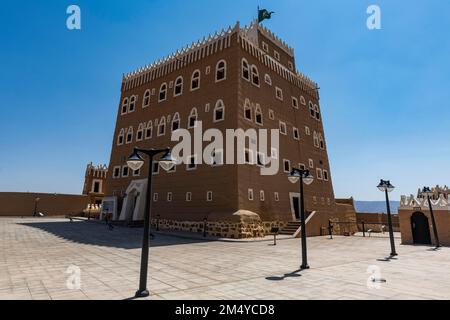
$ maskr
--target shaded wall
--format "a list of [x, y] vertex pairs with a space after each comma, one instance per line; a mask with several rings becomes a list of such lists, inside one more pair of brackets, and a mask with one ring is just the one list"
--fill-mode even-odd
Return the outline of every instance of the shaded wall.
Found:
[[[387, 214], [381, 213], [367, 213], [357, 212], [356, 217], [359, 231], [362, 231], [362, 222], [364, 222], [366, 231], [369, 229], [376, 231], [381, 231], [382, 224], [387, 227], [388, 221]], [[393, 228], [394, 232], [400, 232], [399, 219], [399, 215], [392, 215], [392, 220]], [[386, 227], [385, 231], [389, 231]]]
[[85, 195], [71, 195], [55, 194], [33, 193], [0, 193], [0, 216], [32, 216], [34, 211], [35, 201], [36, 198], [40, 198], [40, 201], [38, 202], [37, 211], [45, 214], [46, 215], [53, 216], [71, 214], [80, 214], [87, 206], [89, 202], [89, 197]]

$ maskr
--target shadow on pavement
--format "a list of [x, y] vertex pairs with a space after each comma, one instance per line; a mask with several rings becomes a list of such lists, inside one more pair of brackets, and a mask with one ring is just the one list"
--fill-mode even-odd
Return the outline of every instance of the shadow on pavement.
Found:
[[[36, 222], [18, 223], [18, 224], [50, 233], [59, 238], [73, 242], [83, 244], [117, 248], [128, 249], [137, 249], [142, 247], [143, 228], [135, 228], [115, 227], [111, 231], [107, 225], [99, 223], [83, 221], [72, 222], [66, 221], [49, 222]], [[171, 236], [157, 233], [154, 239], [150, 240], [150, 246], [155, 247], [177, 245], [199, 243], [205, 243], [209, 239], [191, 239]]]
[[286, 274], [283, 276], [273, 276], [267, 277], [264, 279], [271, 281], [281, 281], [287, 279], [285, 278], [296, 277], [301, 277], [301, 274], [299, 274], [302, 270], [303, 269], [299, 269], [291, 273]]

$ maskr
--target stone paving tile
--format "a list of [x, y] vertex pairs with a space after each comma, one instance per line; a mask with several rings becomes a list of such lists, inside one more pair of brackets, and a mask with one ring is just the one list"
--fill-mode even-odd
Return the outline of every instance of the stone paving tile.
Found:
[[[160, 234], [151, 242], [149, 278], [150, 299], [186, 299], [191, 300], [214, 299], [259, 299], [292, 299], [361, 300], [375, 299], [450, 299], [450, 271], [445, 266], [450, 265], [450, 247], [433, 252], [427, 247], [402, 246], [398, 243], [399, 258], [388, 262], [377, 260], [384, 258], [389, 251], [389, 242], [388, 238], [336, 237], [331, 241], [328, 237], [308, 238], [308, 247], [310, 270], [298, 272], [300, 261], [300, 239], [280, 239], [275, 247], [269, 241], [226, 242], [181, 238]], [[64, 219], [32, 219], [0, 218], [0, 299], [68, 300], [85, 299], [103, 300], [132, 298], [138, 286], [142, 229], [116, 228], [111, 232], [103, 224], [86, 222], [69, 222]], [[379, 288], [368, 287], [369, 268], [378, 268], [386, 283], [379, 284]], [[81, 288], [72, 290], [67, 287], [67, 282], [71, 275], [69, 266], [79, 267]]]

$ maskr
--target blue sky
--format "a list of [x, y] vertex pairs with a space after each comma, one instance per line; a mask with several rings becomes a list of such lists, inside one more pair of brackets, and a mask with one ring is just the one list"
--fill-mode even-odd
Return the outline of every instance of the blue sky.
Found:
[[[239, 21], [244, 25], [255, 17], [257, 4], [277, 12], [272, 19], [264, 24], [295, 48], [298, 69], [319, 83], [321, 90], [321, 101], [336, 196], [341, 197], [353, 196], [359, 200], [383, 200], [382, 196], [375, 187], [380, 178], [389, 178], [398, 187], [392, 197], [415, 192], [419, 186], [450, 183], [449, 159], [450, 155], [450, 89], [450, 2], [439, 0], [417, 1], [346, 0], [218, 1], [205, 0], [185, 1], [178, 0], [88, 1], [19, 1], [3, 0], [0, 9], [0, 93], [2, 113], [0, 119], [0, 191], [32, 191], [70, 193], [81, 193], [85, 165], [89, 162], [108, 163], [120, 90], [121, 74], [153, 61], [206, 34]], [[69, 31], [66, 27], [66, 8], [71, 4], [80, 5], [82, 12], [82, 31]], [[369, 31], [366, 26], [366, 8], [372, 4], [380, 5], [382, 12], [382, 30]]]

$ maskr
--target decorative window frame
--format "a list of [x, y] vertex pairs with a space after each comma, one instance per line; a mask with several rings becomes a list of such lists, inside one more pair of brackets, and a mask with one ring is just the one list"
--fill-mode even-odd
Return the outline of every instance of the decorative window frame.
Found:
[[300, 139], [300, 133], [298, 128], [294, 127], [293, 128], [293, 136], [294, 140], [295, 140], [299, 141]]
[[[114, 166], [112, 173], [112, 178], [115, 179], [119, 179], [121, 177], [122, 167], [120, 166]], [[118, 169], [118, 174], [116, 174], [117, 172]]]
[[[167, 94], [168, 86], [166, 82], [165, 82], [161, 84], [159, 91], [158, 97], [158, 101], [159, 103], [167, 100]], [[162, 93], [164, 93], [164, 97], [162, 98], [161, 99]]]
[[122, 102], [121, 107], [121, 115], [124, 115], [128, 113], [129, 98], [127, 97], [125, 97]]
[[249, 188], [248, 191], [248, 200], [250, 201], [254, 201], [254, 193], [253, 189]]
[[[251, 71], [250, 66], [248, 62], [244, 57], [241, 62], [241, 77], [245, 80], [249, 82], [251, 82]], [[247, 71], [248, 77], [247, 79], [244, 75], [245, 71]]]
[[[224, 100], [219, 99], [216, 103], [213, 112], [213, 121], [214, 123], [221, 122], [225, 120], [225, 105], [223, 101]], [[219, 119], [215, 116], [217, 115], [217, 111], [220, 111], [218, 110], [222, 110], [222, 118]]]
[[[191, 78], [190, 90], [191, 92], [199, 90], [201, 87], [201, 71], [198, 69], [197, 69], [193, 71]], [[194, 81], [197, 80], [198, 80], [198, 86], [194, 88]]]
[[312, 159], [310, 159], [308, 160], [309, 168], [313, 169], [314, 167], [314, 160]]
[[[150, 120], [147, 124], [146, 129], [145, 127], [144, 139], [146, 140], [150, 140], [152, 138], [153, 134], [153, 122], [151, 121]], [[147, 133], [150, 132], [150, 134]]]
[[265, 74], [264, 79], [264, 80], [267, 85], [272, 86], [272, 80], [269, 74]]
[[[255, 113], [255, 123], [260, 126], [263, 126], [264, 123], [263, 114], [261, 107], [259, 104], [256, 104]], [[258, 116], [260, 116], [260, 121], [258, 121]]]
[[138, 98], [137, 94], [130, 97], [130, 99], [128, 109], [128, 113], [132, 113], [136, 111], [136, 106]]
[[299, 103], [297, 98], [296, 97], [292, 97], [292, 107], [296, 109], [299, 109]]
[[[130, 176], [129, 175], [131, 169], [126, 165], [122, 166], [122, 169], [121, 174], [122, 178], [126, 178]], [[125, 172], [126, 170], [126, 174]]]
[[138, 129], [136, 133], [136, 141], [143, 141], [144, 139], [144, 133], [145, 125], [144, 123], [140, 123], [138, 127]]
[[124, 144], [125, 140], [125, 129], [122, 128], [119, 133], [117, 137], [117, 145], [120, 146]]
[[[181, 121], [180, 114], [177, 112], [176, 112], [173, 117], [171, 123], [171, 132], [173, 132], [177, 130], [181, 129]], [[173, 127], [175, 123], [178, 123], [178, 127], [177, 129], [173, 129], [175, 128]]]
[[[196, 127], [197, 127], [198, 117], [198, 112], [197, 108], [194, 107], [191, 111], [188, 117], [188, 121], [187, 126], [188, 129], [192, 129]], [[195, 121], [193, 127], [191, 124], [191, 119], [194, 118], [195, 116]]]
[[278, 51], [274, 50], [274, 58], [278, 61], [282, 60], [281, 59], [280, 53]]
[[[163, 136], [165, 135], [166, 131], [166, 118], [164, 115], [160, 120], [158, 124], [157, 131], [157, 135], [158, 137]], [[160, 131], [161, 126], [165, 126], [163, 127], [164, 129], [162, 133], [161, 134], [161, 129]]]
[[212, 202], [213, 200], [213, 191], [207, 191], [206, 197], [206, 201], [208, 202]]
[[283, 90], [279, 87], [275, 87], [276, 94], [275, 95], [276, 99], [280, 101], [284, 101], [283, 92]]
[[[256, 65], [252, 65], [251, 68], [251, 83], [255, 86], [259, 88], [260, 88], [261, 81], [259, 73], [259, 71]], [[257, 81], [254, 80], [256, 79]]]
[[[176, 78], [173, 90], [173, 96], [176, 97], [181, 96], [183, 94], [184, 80], [182, 76], [180, 76]], [[179, 88], [181, 89], [179, 93], [175, 92], [177, 91], [177, 88]], [[181, 83], [178, 82], [181, 80]]]
[[192, 192], [186, 192], [185, 201], [187, 202], [191, 202], [192, 200]]
[[144, 94], [143, 97], [142, 104], [142, 108], [146, 108], [150, 106], [151, 97], [151, 93], [150, 89], [147, 89]]
[[281, 134], [283, 135], [287, 135], [287, 126], [286, 122], [284, 122], [280, 120], [279, 121], [279, 129]]
[[[246, 99], [244, 105], [244, 119], [248, 121], [253, 122], [253, 109], [252, 107], [249, 99]], [[250, 111], [250, 113], [249, 117], [247, 117], [247, 111]]]
[[275, 114], [274, 110], [270, 109], [269, 110], [269, 119], [271, 120], [275, 120]]
[[263, 51], [267, 52], [268, 54], [269, 50], [269, 46], [266, 42], [262, 41], [262, 47]]
[[[125, 144], [131, 144], [133, 141], [134, 131], [132, 126], [131, 126], [126, 130], [125, 139]], [[127, 138], [131, 137], [130, 138], [130, 139]]]
[[[290, 173], [292, 168], [291, 165], [291, 161], [287, 159], [283, 159], [283, 172], [288, 173]], [[286, 168], [286, 164], [288, 164], [289, 169], [287, 171]]]
[[[215, 83], [221, 82], [226, 80], [227, 78], [227, 64], [226, 60], [222, 59], [223, 60], [219, 60], [216, 65], [215, 79]], [[220, 71], [223, 71], [224, 76], [222, 79], [218, 79], [218, 75]], [[221, 66], [219, 69], [219, 64], [220, 64], [222, 63], [224, 64], [222, 68]]]

